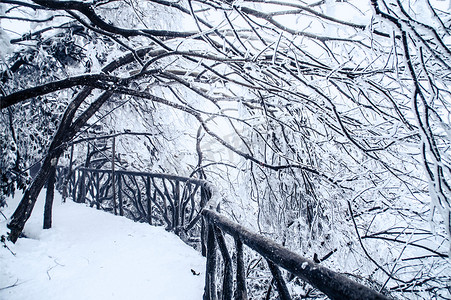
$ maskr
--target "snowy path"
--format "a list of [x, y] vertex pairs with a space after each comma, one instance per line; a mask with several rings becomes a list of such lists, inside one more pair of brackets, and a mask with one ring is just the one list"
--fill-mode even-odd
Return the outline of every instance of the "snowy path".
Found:
[[[205, 260], [198, 252], [186, 245], [174, 235], [166, 232], [161, 228], [133, 222], [125, 218], [116, 216], [71, 202], [61, 204], [61, 199], [55, 198], [53, 228], [49, 230], [42, 230], [42, 217], [43, 197], [40, 198], [24, 232], [29, 238], [20, 238], [16, 245], [8, 243], [15, 256], [2, 246], [0, 250], [0, 300], [44, 299], [48, 300], [91, 299], [201, 299], [203, 293]], [[20, 196], [9, 201], [10, 207], [3, 211], [9, 218]], [[6, 222], [0, 214], [0, 234], [6, 234]], [[198, 277], [192, 274], [191, 269], [201, 273]], [[6, 286], [13, 285], [17, 280], [17, 286], [5, 289]]]

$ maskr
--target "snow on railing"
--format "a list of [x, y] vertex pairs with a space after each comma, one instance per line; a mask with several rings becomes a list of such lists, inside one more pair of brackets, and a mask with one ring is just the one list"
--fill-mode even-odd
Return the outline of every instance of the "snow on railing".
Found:
[[[238, 224], [233, 222], [211, 209], [205, 208], [202, 213], [207, 223], [207, 255], [204, 300], [210, 300], [217, 299], [218, 294], [216, 280], [218, 267], [217, 262], [217, 247], [221, 253], [223, 265], [223, 277], [222, 288], [219, 292], [223, 300], [234, 299], [247, 299], [245, 268], [243, 256], [243, 244], [258, 253], [266, 260], [277, 287], [280, 300], [291, 299], [290, 294], [280, 271], [279, 267], [309, 283], [332, 299], [353, 299], [357, 300], [368, 299], [388, 299], [387, 297], [344, 276], [303, 257], [279, 245], [273, 241], [253, 232]], [[236, 269], [235, 274], [236, 284], [235, 295], [233, 291], [233, 264], [223, 233], [226, 233], [233, 237], [236, 246]]]
[[[67, 168], [57, 167], [56, 185], [65, 195], [69, 195], [77, 202], [87, 202], [92, 206], [142, 222], [163, 226], [187, 240], [187, 233], [196, 227], [190, 234], [190, 238], [200, 235], [201, 254], [207, 257], [205, 279], [204, 300], [216, 300], [219, 294], [223, 300], [234, 299], [247, 299], [247, 293], [244, 257], [244, 245], [261, 255], [266, 260], [281, 299], [292, 299], [279, 267], [309, 283], [332, 299], [388, 299], [387, 297], [344, 276], [303, 257], [258, 234], [252, 232], [240, 225], [229, 220], [215, 211], [219, 203], [219, 195], [214, 186], [207, 181], [198, 179], [166, 174], [81, 168], [71, 171]], [[235, 243], [235, 255], [231, 256], [223, 233], [230, 235]], [[218, 248], [222, 258], [222, 269], [218, 264]], [[216, 278], [222, 275], [222, 285], [217, 285]], [[236, 282], [234, 292], [234, 273]], [[231, 260], [236, 257], [235, 263]]]
[[204, 231], [200, 223], [202, 209], [211, 198], [213, 187], [206, 180], [166, 174], [115, 170], [94, 169], [78, 167], [70, 172], [68, 168], [58, 167], [56, 176], [57, 188], [61, 190], [64, 197], [71, 196], [75, 202], [86, 203], [93, 207], [114, 213], [116, 215], [124, 216], [138, 222], [146, 222], [152, 225], [164, 226], [168, 231], [172, 231], [183, 238], [188, 242], [199, 238], [203, 239]]

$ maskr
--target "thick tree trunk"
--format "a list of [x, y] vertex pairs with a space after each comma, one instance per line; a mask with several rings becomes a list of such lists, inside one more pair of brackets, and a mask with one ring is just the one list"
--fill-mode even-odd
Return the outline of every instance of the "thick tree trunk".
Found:
[[26, 191], [22, 199], [11, 218], [11, 220], [7, 226], [11, 231], [8, 238], [14, 243], [15, 243], [21, 234], [24, 228], [26, 222], [29, 218], [36, 202], [38, 196], [40, 192], [47, 180], [51, 172], [52, 166], [52, 162], [55, 162], [57, 157], [59, 157], [62, 152], [61, 148], [57, 151], [53, 152], [49, 152], [42, 165], [32, 184]]
[[25, 224], [29, 218], [36, 202], [38, 196], [49, 176], [53, 167], [55, 167], [59, 157], [63, 153], [64, 149], [61, 145], [68, 140], [75, 134], [73, 129], [71, 131], [71, 124], [77, 108], [81, 103], [83, 99], [90, 95], [86, 89], [81, 92], [72, 103], [70, 103], [63, 117], [59, 127], [55, 134], [46, 156], [39, 170], [30, 187], [26, 190], [22, 199], [15, 211], [10, 221], [7, 226], [11, 231], [9, 234], [8, 239], [14, 243], [15, 243], [23, 231]]
[[[22, 232], [26, 222], [29, 218], [36, 202], [37, 198], [49, 175], [52, 165], [52, 159], [58, 159], [65, 149], [61, 146], [74, 137], [74, 136], [113, 94], [110, 90], [103, 93], [74, 121], [75, 114], [79, 107], [90, 94], [93, 89], [92, 87], [85, 87], [68, 106], [63, 116], [58, 129], [49, 148], [49, 150], [42, 166], [32, 184], [26, 191], [21, 201], [15, 211], [7, 227], [11, 230], [8, 239], [15, 243]], [[136, 53], [131, 53], [107, 65], [102, 72], [109, 72], [125, 64], [132, 62], [135, 58]], [[146, 48], [139, 51], [139, 55], [143, 55], [148, 52], [151, 48]]]
[[[16, 209], [7, 227], [11, 230], [8, 239], [15, 243], [22, 232], [26, 222], [29, 218], [36, 202], [37, 198], [49, 175], [52, 159], [58, 159], [64, 150], [63, 144], [70, 140], [87, 122], [98, 109], [114, 94], [110, 90], [103, 93], [74, 121], [75, 114], [80, 106], [91, 93], [93, 89], [92, 87], [85, 87], [74, 99], [68, 106], [63, 116], [58, 129], [49, 148], [49, 150], [42, 166], [32, 184], [26, 191], [20, 203]], [[109, 64], [101, 70], [107, 73], [118, 68], [135, 60], [136, 53], [131, 53]], [[152, 49], [150, 48], [144, 48], [137, 52], [141, 57]]]
[[52, 226], [52, 211], [54, 196], [55, 176], [56, 170], [56, 166], [51, 166], [47, 183], [46, 199], [45, 201], [44, 214], [43, 229], [50, 229]]
[[105, 92], [100, 96], [72, 123], [76, 110], [84, 99], [89, 95], [90, 90], [89, 88], [80, 92], [75, 99], [69, 106], [54, 137], [42, 166], [32, 184], [27, 190], [12, 217], [10, 222], [7, 226], [11, 231], [8, 238], [14, 243], [16, 242], [23, 230], [26, 223], [30, 216], [40, 192], [51, 172], [51, 167], [56, 167], [57, 160], [64, 151], [63, 145], [68, 141], [73, 138], [76, 133], [84, 126], [89, 119], [109, 98], [113, 92]]

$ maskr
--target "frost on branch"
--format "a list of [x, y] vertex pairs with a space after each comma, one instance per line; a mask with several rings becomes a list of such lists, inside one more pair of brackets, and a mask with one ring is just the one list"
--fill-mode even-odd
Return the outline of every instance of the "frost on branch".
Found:
[[[449, 263], [450, 163], [450, 14], [445, 1], [211, 1], [121, 1], [96, 3], [72, 2], [70, 9], [61, 1], [36, 0], [33, 5], [24, 3], [21, 11], [30, 12], [35, 21], [32, 32], [10, 39], [14, 51], [4, 66], [4, 96], [25, 95], [32, 88], [53, 86], [50, 92], [39, 90], [32, 98], [20, 99], [10, 106], [17, 135], [37, 149], [22, 148], [27, 165], [40, 158], [49, 159], [61, 149], [90, 135], [105, 135], [136, 131], [146, 132], [153, 137], [118, 140], [118, 164], [125, 168], [178, 173], [210, 179], [229, 196], [221, 205], [224, 212], [286, 246], [333, 269], [352, 274], [378, 289], [402, 297], [439, 297], [446, 294], [451, 271]], [[109, 166], [105, 158], [112, 155], [108, 145], [80, 143], [74, 150], [75, 163]], [[26, 123], [37, 111], [46, 122]], [[257, 298], [265, 292], [256, 282], [254, 291]], [[19, 130], [26, 127], [34, 133], [28, 136]], [[11, 13], [17, 9], [13, 4], [5, 4]], [[262, 275], [257, 263], [252, 274]], [[20, 223], [24, 223], [23, 214], [18, 213]]]

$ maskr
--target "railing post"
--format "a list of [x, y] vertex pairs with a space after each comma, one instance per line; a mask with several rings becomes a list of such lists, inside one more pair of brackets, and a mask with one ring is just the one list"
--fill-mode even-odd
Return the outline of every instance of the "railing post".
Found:
[[205, 279], [205, 288], [204, 293], [203, 300], [217, 300], [216, 289], [216, 249], [214, 224], [207, 224], [207, 257]]
[[[100, 209], [100, 177], [98, 172], [96, 172], [92, 178], [94, 181], [95, 179], [95, 184], [96, 196], [95, 194], [96, 208], [99, 209]], [[94, 186], [92, 190], [94, 191]]]
[[290, 300], [292, 299], [290, 295], [282, 275], [279, 269], [272, 261], [268, 260], [267, 261], [268, 265], [271, 272], [276, 283], [279, 295], [280, 300]]
[[235, 298], [238, 300], [246, 300], [248, 299], [247, 295], [245, 270], [244, 259], [243, 243], [240, 238], [235, 238], [236, 249], [237, 261], [236, 279], [237, 285], [236, 290], [236, 294]]
[[61, 189], [62, 193], [63, 202], [64, 202], [66, 197], [67, 197], [67, 193], [64, 184], [64, 179], [66, 174], [64, 173], [68, 170], [65, 168], [57, 168], [55, 165], [55, 188], [59, 190]]
[[86, 192], [85, 191], [86, 186], [85, 185], [85, 171], [83, 170], [81, 170], [81, 175], [79, 178], [79, 182], [80, 186], [78, 195], [77, 200], [78, 203], [84, 203], [85, 201]]
[[152, 203], [151, 192], [150, 177], [146, 177], [146, 187], [147, 205], [147, 220], [150, 225], [152, 225]]
[[72, 193], [72, 197], [73, 201], [77, 202], [77, 183], [78, 183], [77, 179], [77, 175], [79, 175], [79, 170], [75, 169], [73, 173], [73, 179], [72, 185], [73, 183]]
[[222, 290], [222, 300], [231, 300], [233, 295], [233, 271], [232, 260], [227, 249], [226, 243], [223, 235], [220, 229], [215, 226], [214, 225], [216, 239], [218, 243], [219, 248], [223, 258], [224, 264], [224, 274]]
[[[206, 234], [207, 232], [206, 227], [206, 223], [205, 218], [201, 218], [201, 253], [204, 258], [207, 254], [206, 241]], [[207, 191], [204, 187], [201, 187], [201, 191], [200, 192], [201, 194], [200, 209], [203, 209], [208, 201], [210, 196]]]
[[[173, 226], [174, 230], [178, 231], [180, 224], [180, 185], [179, 181], [176, 181], [175, 184], [174, 188], [173, 186], [174, 191], [173, 192], [174, 198], [173, 203], [174, 201], [173, 214]], [[178, 232], [175, 233], [178, 234]]]
[[111, 179], [112, 185], [113, 203], [113, 210], [115, 215], [117, 215], [116, 193], [115, 176], [115, 137], [113, 137], [112, 142], [112, 172]]
[[[119, 208], [119, 212], [120, 216], [123, 216], [123, 209], [122, 192], [122, 174], [119, 174], [117, 179], [118, 181], [118, 191]], [[119, 173], [118, 171], [117, 173]]]
[[205, 257], [207, 254], [206, 240], [206, 236], [207, 232], [206, 231], [206, 227], [204, 218], [202, 218], [201, 221], [201, 255]]
[[214, 224], [224, 232], [242, 240], [247, 246], [260, 254], [266, 259], [271, 261], [276, 265], [299, 277], [321, 291], [332, 299], [360, 300], [363, 299], [377, 299], [384, 300], [389, 298], [342, 275], [301, 256], [283, 247], [271, 240], [248, 230], [244, 227], [227, 219], [211, 209], [206, 208], [201, 212], [208, 222]]

